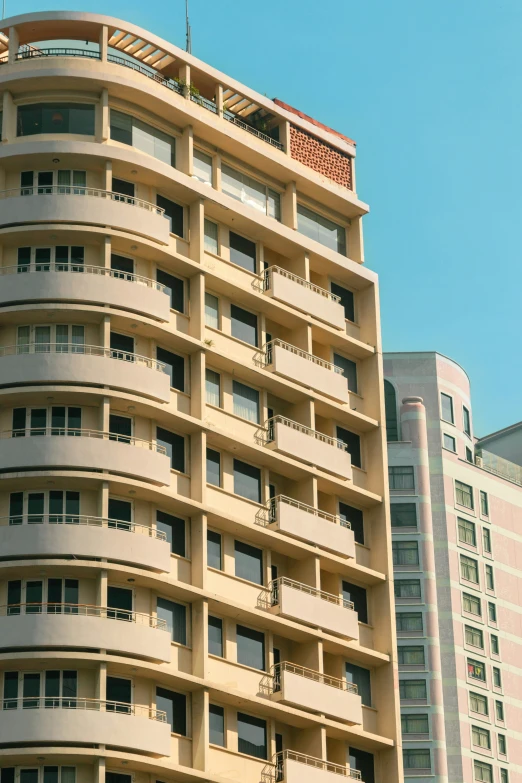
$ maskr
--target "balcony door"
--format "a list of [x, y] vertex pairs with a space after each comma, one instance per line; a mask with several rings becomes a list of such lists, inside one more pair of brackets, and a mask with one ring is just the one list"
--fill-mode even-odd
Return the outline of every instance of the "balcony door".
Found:
[[106, 708], [107, 711], [129, 713], [132, 700], [132, 684], [131, 680], [119, 677], [107, 676], [106, 699], [107, 703]]
[[108, 586], [108, 596], [107, 600], [108, 610], [108, 617], [119, 620], [128, 621], [132, 621], [133, 601], [133, 592], [131, 589], [112, 586]]

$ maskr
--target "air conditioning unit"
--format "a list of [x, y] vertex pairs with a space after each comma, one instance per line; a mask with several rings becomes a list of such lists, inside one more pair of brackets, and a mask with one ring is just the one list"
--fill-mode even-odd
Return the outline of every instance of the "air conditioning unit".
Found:
[[476, 456], [475, 459], [475, 463], [477, 466], [482, 468], [483, 466], [483, 460], [481, 456]]

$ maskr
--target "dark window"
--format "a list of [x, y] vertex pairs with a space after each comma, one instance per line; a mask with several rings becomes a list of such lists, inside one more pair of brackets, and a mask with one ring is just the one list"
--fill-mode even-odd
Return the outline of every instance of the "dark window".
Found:
[[257, 315], [256, 315], [233, 304], [231, 306], [231, 334], [236, 338], [251, 345], [257, 347], [258, 343], [258, 336]]
[[255, 243], [233, 232], [230, 232], [230, 261], [242, 267], [251, 272], [256, 273], [256, 247]]
[[160, 269], [156, 269], [156, 281], [167, 287], [169, 296], [170, 296], [171, 308], [182, 313], [184, 312], [184, 281], [169, 274]]
[[429, 722], [427, 714], [413, 714], [407, 713], [401, 715], [401, 731], [403, 735], [408, 734], [429, 734]]
[[167, 723], [170, 724], [172, 732], [186, 737], [187, 730], [186, 721], [186, 696], [157, 686], [156, 691], [156, 708], [167, 712]]
[[349, 747], [349, 759], [350, 767], [360, 772], [361, 774], [361, 779], [366, 783], [375, 783], [374, 762], [374, 757], [371, 753], [351, 747]]
[[442, 419], [450, 423], [454, 423], [453, 398], [445, 393], [441, 393], [441, 415]]
[[393, 503], [391, 506], [391, 523], [392, 527], [417, 527], [416, 503]]
[[361, 443], [360, 436], [341, 427], [337, 426], [336, 430], [337, 432], [336, 437], [346, 445], [347, 449], [351, 456], [351, 464], [360, 468], [362, 467], [361, 456]]
[[207, 530], [207, 566], [220, 570], [222, 569], [222, 539], [220, 534], [211, 530]]
[[237, 715], [238, 740], [238, 752], [262, 759], [267, 759], [267, 736], [266, 721], [261, 719], [238, 712]]
[[333, 282], [331, 284], [331, 293], [340, 297], [340, 303], [344, 310], [346, 319], [355, 322], [354, 299], [354, 295], [352, 291], [348, 290]]
[[209, 743], [223, 747], [225, 746], [225, 724], [224, 709], [218, 705], [209, 704]]
[[157, 600], [157, 617], [166, 621], [168, 630], [170, 631], [172, 640], [185, 646], [187, 642], [187, 610], [185, 606], [160, 597]]
[[109, 424], [110, 440], [114, 440], [125, 443], [130, 443], [130, 439], [132, 435], [132, 419], [127, 416], [122, 416], [110, 413], [109, 418]]
[[171, 468], [182, 473], [185, 473], [185, 440], [183, 436], [171, 432], [160, 427], [157, 427], [157, 440], [158, 444], [165, 447], [171, 462]]
[[466, 435], [471, 436], [471, 422], [470, 413], [468, 409], [463, 405], [463, 428]]
[[403, 761], [404, 769], [431, 769], [431, 764], [430, 749], [403, 749]]
[[183, 238], [184, 234], [184, 210], [182, 206], [158, 194], [156, 198], [157, 206], [165, 210], [165, 217], [169, 220], [170, 226], [170, 232]]
[[18, 107], [17, 128], [17, 136], [26, 136], [47, 133], [57, 134], [64, 133], [87, 135], [95, 135], [95, 106], [85, 104], [45, 103], [43, 104], [31, 104]]
[[234, 459], [234, 493], [250, 500], [261, 503], [261, 473], [260, 469], [236, 459]]
[[15, 767], [5, 767], [0, 770], [0, 783], [15, 783]]
[[223, 621], [219, 618], [208, 616], [208, 648], [209, 654], [215, 655], [221, 657], [224, 655], [223, 640]]
[[345, 666], [346, 672], [346, 678], [347, 682], [356, 684], [358, 689], [358, 693], [361, 697], [363, 705], [370, 706], [372, 701], [371, 696], [371, 678], [369, 670], [351, 663], [346, 662]]
[[18, 250], [17, 264], [18, 266], [18, 273], [22, 273], [28, 271], [28, 267], [30, 266], [31, 254], [31, 247], [19, 247]]
[[10, 493], [9, 514], [9, 524], [11, 525], [22, 524], [23, 520], [23, 503], [24, 497], [23, 492]]
[[408, 700], [427, 701], [427, 689], [426, 680], [400, 680], [399, 684], [400, 700]]
[[401, 612], [396, 614], [396, 628], [398, 632], [423, 632], [423, 617], [421, 612]]
[[364, 545], [364, 534], [363, 511], [354, 507], [353, 507], [341, 502], [339, 504], [339, 515], [342, 521], [346, 521], [350, 523], [351, 528], [354, 533], [354, 538], [357, 543]]
[[408, 666], [425, 666], [425, 656], [424, 647], [420, 646], [398, 646], [398, 661], [399, 665]]
[[387, 439], [388, 442], [394, 442], [398, 441], [398, 420], [397, 409], [396, 392], [394, 387], [389, 381], [385, 380], [384, 383], [385, 410]]
[[4, 672], [3, 700], [4, 698], [3, 709], [17, 709], [18, 685], [18, 681], [19, 677], [18, 672]]
[[343, 581], [342, 587], [343, 591], [343, 597], [345, 600], [353, 602], [355, 611], [357, 612], [359, 621], [364, 623], [368, 623], [367, 602], [367, 592], [365, 588]]
[[393, 541], [392, 546], [393, 566], [418, 566], [419, 562], [418, 541]]
[[132, 775], [107, 771], [105, 773], [105, 783], [132, 783]]
[[121, 256], [113, 253], [111, 256], [111, 270], [117, 273], [113, 276], [121, 279], [131, 279], [134, 274], [134, 263], [133, 259]]
[[389, 486], [390, 490], [414, 490], [414, 470], [413, 466], [389, 466], [388, 470], [389, 480]]
[[[135, 193], [135, 184], [132, 182], [114, 177], [112, 179], [112, 192], [123, 196], [127, 196], [130, 200], [134, 199]], [[116, 199], [122, 201], [127, 201], [127, 199]]]
[[263, 554], [262, 550], [240, 541], [235, 540], [235, 575], [246, 580], [262, 585], [264, 583], [263, 576]]
[[166, 364], [166, 370], [170, 377], [170, 383], [171, 387], [183, 392], [185, 391], [185, 361], [184, 357], [180, 356], [158, 346], [156, 350], [157, 356], [157, 360]]
[[133, 599], [132, 590], [109, 585], [108, 589], [107, 604], [111, 611], [107, 612], [109, 617], [123, 621], [130, 621], [132, 617]]
[[408, 599], [421, 599], [421, 584], [420, 580], [406, 579], [394, 579], [394, 592], [395, 598]]
[[110, 343], [111, 351], [115, 359], [116, 358], [125, 359], [125, 356], [120, 356], [117, 354], [133, 354], [135, 345], [133, 337], [112, 331], [110, 333]]
[[353, 361], [340, 355], [334, 353], [334, 365], [343, 370], [343, 374], [347, 381], [348, 389], [356, 394], [358, 390], [357, 377], [357, 364]]
[[182, 557], [186, 557], [185, 524], [185, 520], [173, 516], [163, 511], [157, 510], [156, 515], [156, 522], [158, 530], [165, 533], [170, 546], [171, 552]]
[[237, 657], [237, 662], [244, 665], [263, 671], [265, 670], [265, 640], [264, 633], [239, 625], [236, 626]]
[[206, 456], [207, 484], [208, 483], [215, 486], [221, 486], [221, 457], [220, 453], [207, 447]]

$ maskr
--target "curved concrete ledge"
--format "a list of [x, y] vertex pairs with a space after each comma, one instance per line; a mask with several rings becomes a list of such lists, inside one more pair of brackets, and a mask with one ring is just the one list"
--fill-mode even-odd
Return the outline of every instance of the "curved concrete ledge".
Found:
[[94, 437], [53, 436], [49, 435], [30, 437], [0, 438], [0, 466], [3, 472], [33, 469], [46, 469], [68, 468], [115, 472], [135, 477], [159, 485], [170, 485], [170, 459], [163, 453], [127, 443], [109, 440], [107, 434], [96, 433]]
[[32, 223], [80, 223], [113, 227], [131, 233], [147, 237], [163, 245], [169, 244], [170, 228], [169, 221], [161, 214], [153, 209], [142, 208], [134, 204], [114, 200], [110, 196], [90, 195], [95, 193], [102, 194], [106, 192], [86, 188], [83, 195], [53, 193], [47, 194], [20, 196], [9, 190], [2, 200], [0, 212], [0, 227]]
[[100, 268], [100, 274], [53, 271], [3, 275], [0, 279], [0, 306], [18, 302], [39, 301], [74, 301], [107, 305], [135, 312], [163, 322], [168, 322], [170, 317], [170, 297], [162, 290], [136, 282], [113, 277]]
[[54, 351], [46, 353], [24, 353], [0, 356], [0, 386], [8, 381], [10, 385], [22, 385], [48, 383], [65, 383], [79, 385], [102, 385], [145, 396], [163, 402], [170, 402], [170, 378], [168, 374], [138, 361], [126, 361], [114, 358], [109, 355], [91, 355], [87, 353], [59, 353]]
[[[42, 707], [34, 709], [16, 709], [0, 711], [0, 734], [3, 743], [12, 744], [29, 743], [38, 745], [71, 743], [76, 744], [109, 745], [129, 748], [134, 751], [159, 756], [170, 756], [171, 729], [170, 724], [139, 715], [129, 714], [91, 709], [46, 708]], [[83, 702], [79, 698], [78, 705]]]
[[170, 547], [167, 541], [143, 534], [119, 528], [110, 528], [106, 525], [64, 524], [44, 524], [0, 525], [0, 553], [5, 560], [14, 557], [51, 557], [76, 555], [89, 558], [105, 558], [111, 561], [123, 562], [160, 572], [170, 572]]
[[156, 661], [169, 662], [171, 658], [171, 636], [170, 631], [152, 627], [147, 624], [98, 616], [88, 616], [80, 614], [52, 614], [42, 613], [0, 616], [0, 648], [29, 648], [33, 647], [54, 648], [71, 648], [102, 649]]

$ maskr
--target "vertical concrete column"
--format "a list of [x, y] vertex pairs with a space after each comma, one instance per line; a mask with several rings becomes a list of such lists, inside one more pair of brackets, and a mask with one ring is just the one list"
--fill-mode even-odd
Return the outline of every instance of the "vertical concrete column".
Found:
[[310, 259], [308, 253], [304, 252], [293, 258], [287, 260], [287, 267], [290, 272], [306, 280], [310, 281]]
[[106, 762], [105, 758], [99, 757], [101, 758], [96, 759], [94, 766], [94, 783], [105, 783], [105, 774]]
[[104, 242], [102, 248], [102, 256], [103, 266], [107, 269], [111, 269], [111, 256], [112, 244], [110, 236], [104, 236]]
[[189, 252], [190, 258], [198, 263], [202, 263], [202, 258], [204, 247], [204, 199], [199, 199], [190, 205], [189, 227], [190, 237], [190, 245]]
[[191, 498], [196, 501], [203, 503], [206, 492], [206, 433], [203, 431], [194, 432], [190, 437], [190, 469], [191, 491]]
[[192, 759], [193, 767], [198, 770], [206, 770], [208, 766], [209, 730], [209, 693], [207, 689], [201, 689], [192, 693]]
[[18, 31], [16, 27], [10, 27], [9, 30], [8, 57], [8, 63], [10, 64], [15, 62], [16, 58], [19, 48], [19, 36]]
[[100, 59], [103, 63], [107, 61], [108, 47], [108, 28], [105, 24], [100, 28], [99, 43]]
[[101, 325], [101, 334], [102, 346], [107, 349], [110, 348], [111, 317], [107, 315], [108, 316], [104, 316]]
[[99, 103], [97, 107], [97, 140], [106, 141], [110, 138], [110, 120], [109, 97], [108, 89], [104, 88], [101, 93]]
[[403, 399], [400, 412], [402, 436], [404, 441], [411, 441], [416, 467], [417, 481], [419, 528], [422, 535], [419, 544], [422, 549], [424, 602], [426, 606], [426, 635], [428, 639], [428, 645], [431, 697], [431, 702], [434, 708], [432, 714], [432, 734], [434, 742], [434, 766], [437, 775], [447, 779], [448, 771], [446, 749], [441, 655], [439, 631], [438, 606], [431, 503], [431, 495], [426, 410], [421, 397], [407, 397]]
[[222, 161], [221, 154], [217, 153], [214, 157], [213, 176], [213, 182], [212, 184], [215, 190], [221, 191], [221, 180], [222, 172], [221, 167]]
[[196, 273], [190, 280], [190, 290], [189, 331], [190, 335], [198, 340], [202, 340], [204, 335], [205, 323], [205, 278], [203, 273]]
[[205, 377], [206, 355], [204, 351], [198, 351], [190, 357], [190, 378], [191, 398], [190, 402], [191, 408], [190, 412], [192, 416], [200, 420], [204, 420], [206, 413], [205, 390]]
[[16, 106], [15, 106], [12, 94], [7, 90], [3, 92], [2, 108], [3, 112], [2, 127], [2, 142], [11, 142], [15, 140], [16, 136]]
[[215, 91], [215, 100], [217, 109], [217, 113], [219, 117], [223, 117], [224, 106], [223, 91], [223, 84], [217, 84]]
[[191, 82], [190, 65], [185, 63], [180, 66], [179, 73], [180, 82], [184, 83], [184, 96], [186, 99], [190, 99], [190, 86]]
[[97, 602], [99, 606], [106, 607], [108, 598], [108, 574], [107, 570], [101, 570], [100, 573], [97, 586]]
[[203, 600], [192, 603], [192, 648], [193, 652], [192, 659], [192, 672], [194, 676], [202, 678], [206, 676], [208, 650], [208, 601], [204, 598]]
[[176, 167], [183, 173], [189, 176], [192, 176], [193, 170], [193, 125], [188, 125], [183, 128], [182, 134], [176, 145]]
[[281, 207], [282, 217], [282, 223], [287, 226], [295, 230], [297, 229], [297, 193], [296, 182], [293, 181], [288, 183], [282, 196], [282, 203]]
[[291, 155], [291, 133], [290, 128], [291, 126], [289, 121], [285, 120], [280, 123], [279, 128], [279, 139], [283, 146], [284, 151], [287, 155]]
[[[196, 514], [191, 517], [191, 548], [192, 570], [192, 581], [195, 586], [204, 589], [206, 586], [207, 564], [207, 518], [205, 514]], [[205, 643], [209, 642], [206, 639]]]
[[102, 401], [100, 412], [100, 427], [103, 432], [109, 432], [110, 414], [110, 397], [104, 397]]
[[99, 666], [97, 674], [96, 689], [97, 698], [102, 701], [106, 700], [107, 671], [107, 666], [106, 662], [101, 662]]
[[112, 161], [107, 160], [105, 164], [105, 168], [104, 189], [107, 191], [112, 191]]
[[109, 483], [103, 480], [99, 496], [99, 516], [103, 519], [108, 519], [109, 493]]
[[347, 236], [347, 256], [358, 263], [364, 263], [364, 249], [362, 225], [362, 217], [356, 217], [351, 219], [346, 232]]

